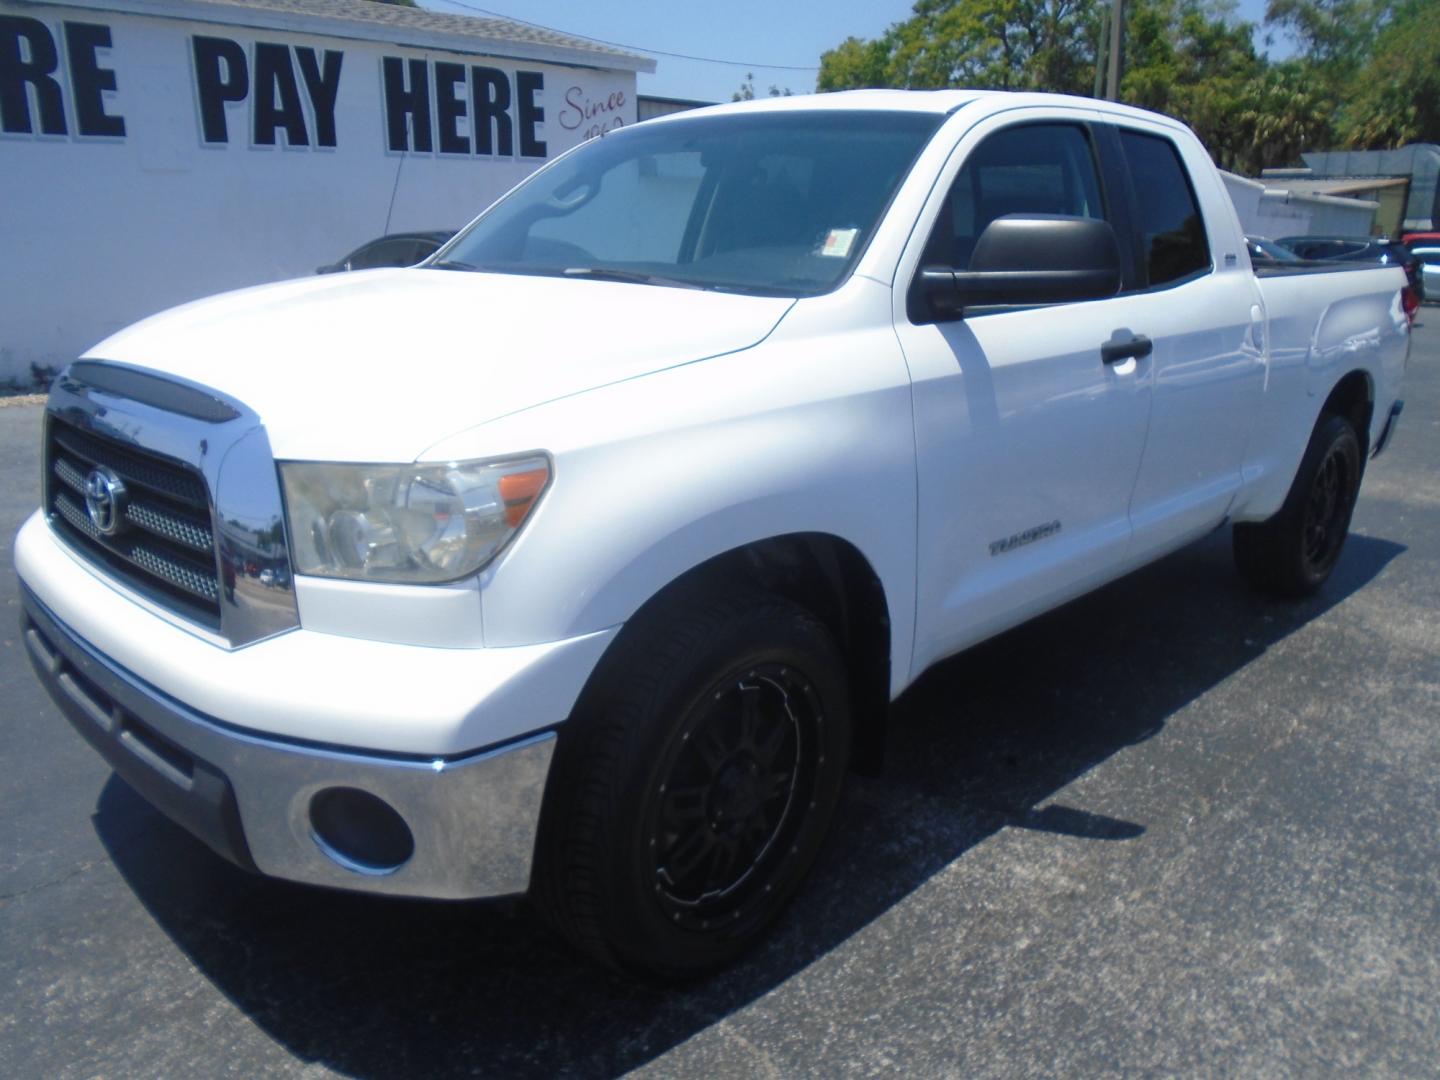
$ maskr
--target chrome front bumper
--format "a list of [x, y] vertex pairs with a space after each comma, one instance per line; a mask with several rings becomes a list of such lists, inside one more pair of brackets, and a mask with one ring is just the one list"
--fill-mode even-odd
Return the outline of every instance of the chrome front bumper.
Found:
[[[555, 744], [553, 730], [458, 758], [391, 757], [282, 741], [245, 732], [197, 713], [105, 658], [66, 626], [22, 585], [21, 631], [39, 678], [73, 725], [142, 796], [231, 861], [270, 876], [305, 883], [386, 894], [451, 899], [512, 895], [527, 890], [544, 788]], [[368, 858], [365, 836], [376, 799], [385, 807], [378, 820], [393, 824], [397, 814], [414, 845], [403, 860]], [[347, 805], [363, 811], [354, 823], [342, 820]]]

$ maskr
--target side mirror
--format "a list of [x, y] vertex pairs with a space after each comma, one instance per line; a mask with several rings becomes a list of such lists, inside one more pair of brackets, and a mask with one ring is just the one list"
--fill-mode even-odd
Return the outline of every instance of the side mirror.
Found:
[[1120, 252], [1114, 230], [1108, 222], [1090, 218], [1054, 215], [1006, 215], [990, 223], [978, 239], [968, 268], [924, 267], [917, 276], [910, 300], [912, 321], [934, 322], [960, 318], [968, 307], [990, 305], [1038, 305], [1106, 298], [1119, 292], [1121, 281]]

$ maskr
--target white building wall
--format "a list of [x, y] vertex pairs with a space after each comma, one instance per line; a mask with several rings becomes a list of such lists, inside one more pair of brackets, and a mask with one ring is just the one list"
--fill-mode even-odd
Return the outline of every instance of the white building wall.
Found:
[[1222, 170], [1221, 175], [1247, 235], [1269, 238], [1309, 235], [1368, 236], [1379, 204], [1373, 201], [1301, 194], [1277, 187], [1272, 187]]
[[1368, 237], [1375, 231], [1372, 227], [1379, 204], [1373, 201], [1343, 198], [1325, 197], [1312, 213], [1310, 231], [1311, 235], [1324, 235]]
[[[154, 311], [219, 291], [307, 274], [384, 232], [457, 228], [545, 161], [606, 128], [635, 123], [635, 74], [389, 45], [381, 42], [54, 6], [0, 3], [0, 105], [10, 87], [0, 146], [0, 382], [28, 380], [32, 364], [58, 368], [105, 335]], [[227, 141], [206, 140], [194, 38], [231, 40], [243, 53], [249, 91], [222, 105]], [[424, 62], [430, 114], [430, 152], [417, 152], [418, 126], [411, 119], [405, 152], [389, 148], [383, 59]], [[492, 154], [479, 156], [475, 103], [467, 92], [472, 68], [484, 68], [481, 93], [509, 94], [510, 152], [498, 153], [501, 122], [488, 122]], [[329, 113], [323, 88], [311, 95], [302, 64], [323, 76], [327, 50], [340, 56], [333, 111], [334, 146], [320, 145]], [[436, 64], [462, 64], [466, 82], [454, 84], [447, 152], [441, 152]], [[56, 67], [44, 87], [18, 80], [16, 67], [44, 62], [34, 50], [34, 21], [43, 24], [55, 49]], [[290, 124], [271, 125], [255, 123], [266, 97]], [[54, 129], [56, 91], [62, 100], [64, 133], [44, 133], [47, 108]], [[543, 119], [520, 107], [527, 85]], [[211, 70], [228, 82], [236, 75], [222, 62]], [[84, 133], [118, 126], [124, 134]], [[25, 97], [22, 111], [13, 89], [19, 84]]]
[[1235, 206], [1244, 231], [1247, 235], [1272, 238], [1307, 234], [1311, 232], [1311, 210], [1305, 203], [1266, 198], [1266, 187], [1260, 183], [1222, 170], [1221, 176]]

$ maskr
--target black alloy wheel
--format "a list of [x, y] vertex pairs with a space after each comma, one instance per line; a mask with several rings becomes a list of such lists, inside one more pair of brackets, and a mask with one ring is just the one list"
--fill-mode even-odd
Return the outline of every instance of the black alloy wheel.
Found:
[[775, 664], [764, 664], [732, 676], [709, 692], [686, 718], [677, 734], [647, 815], [655, 894], [661, 909], [680, 927], [701, 931], [743, 924], [765, 905], [775, 864], [796, 854], [795, 836], [806, 813], [816, 807], [817, 785], [824, 763], [822, 729], [825, 720], [815, 687], [800, 670]]
[[724, 595], [708, 592], [677, 597], [628, 625], [578, 712], [562, 729], [546, 793], [531, 896], [551, 925], [574, 944], [611, 967], [663, 980], [685, 980], [710, 973], [732, 962], [759, 941], [799, 888], [825, 840], [847, 770], [851, 727], [849, 689], [843, 657], [828, 629], [808, 611], [788, 600], [744, 585]]
[[1316, 473], [1307, 502], [1302, 529], [1304, 558], [1311, 576], [1326, 577], [1337, 561], [1347, 533], [1358, 485], [1353, 474], [1353, 459], [1344, 443], [1336, 443], [1329, 448]]
[[1326, 413], [1318, 421], [1284, 504], [1274, 516], [1264, 522], [1236, 524], [1232, 535], [1237, 568], [1256, 588], [1282, 596], [1303, 597], [1315, 593], [1329, 578], [1340, 558], [1354, 511], [1365, 463], [1359, 437], [1348, 418]]

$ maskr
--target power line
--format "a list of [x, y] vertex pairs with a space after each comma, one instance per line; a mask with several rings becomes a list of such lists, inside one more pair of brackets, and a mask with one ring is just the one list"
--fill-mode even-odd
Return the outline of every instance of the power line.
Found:
[[[745, 60], [729, 60], [653, 49], [591, 37], [584, 35], [586, 39], [600, 44], [647, 54], [742, 68], [753, 68], [765, 70], [800, 71], [812, 72], [820, 70], [818, 65], [807, 66], [795, 65], [777, 65]], [[443, 0], [446, 4], [549, 32], [572, 37], [579, 36], [563, 30], [517, 18], [513, 16], [486, 9], [458, 0]]]

